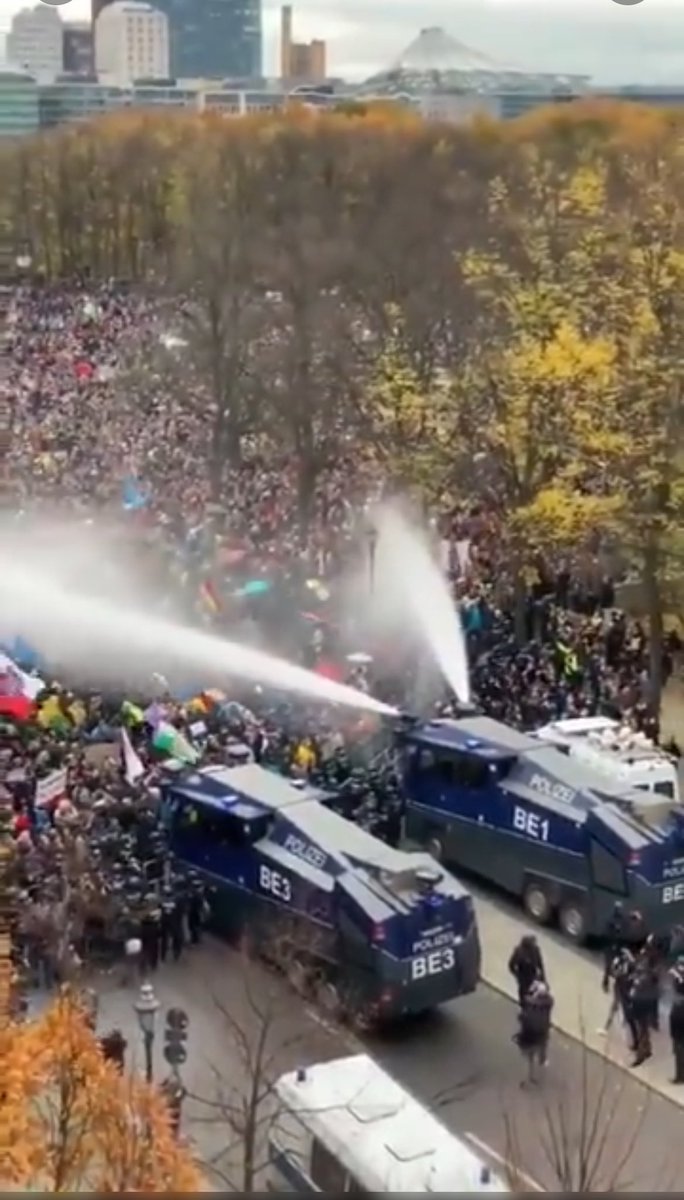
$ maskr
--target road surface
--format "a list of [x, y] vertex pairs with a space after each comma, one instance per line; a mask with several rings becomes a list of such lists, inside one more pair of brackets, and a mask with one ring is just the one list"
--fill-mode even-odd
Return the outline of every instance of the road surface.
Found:
[[[684, 1171], [684, 1145], [681, 1109], [608, 1062], [559, 1033], [554, 1033], [544, 1084], [537, 1089], [520, 1089], [524, 1073], [521, 1055], [510, 1037], [516, 1026], [514, 1003], [484, 984], [476, 994], [441, 1011], [410, 1030], [371, 1041], [374, 1056], [425, 1103], [436, 1105], [442, 1120], [455, 1131], [470, 1135], [474, 1144], [491, 1148], [497, 1161], [512, 1158], [517, 1169], [544, 1190], [600, 1191], [677, 1190]], [[564, 1147], [570, 1149], [571, 1179], [554, 1165]], [[584, 1188], [577, 1179], [578, 1168], [588, 1172]]]
[[[436, 1109], [444, 1122], [490, 1154], [494, 1165], [507, 1158], [534, 1184], [546, 1190], [630, 1190], [673, 1190], [684, 1175], [684, 1144], [681, 1109], [571, 1039], [555, 1032], [544, 1085], [532, 1092], [520, 1088], [524, 1065], [511, 1036], [515, 1028], [515, 1005], [484, 983], [477, 993], [399, 1031], [368, 1039], [366, 1046], [386, 1068], [425, 1103]], [[234, 1126], [254, 1069], [248, 1062], [265, 1019], [270, 1027], [267, 1070], [281, 1071], [322, 1059], [359, 1051], [360, 1043], [346, 1030], [326, 1027], [285, 984], [262, 966], [249, 966], [247, 993], [243, 980], [244, 960], [218, 942], [208, 941], [201, 947], [188, 949], [179, 965], [162, 968], [153, 982], [163, 1007], [182, 1006], [190, 1015], [189, 1055], [184, 1077], [189, 1091], [210, 1101], [209, 1105], [187, 1100], [183, 1124], [205, 1160], [219, 1160], [230, 1180], [239, 1187], [239, 1169], [230, 1148], [239, 1139], [224, 1111], [231, 1106]], [[130, 1042], [130, 1055], [140, 1061], [139, 1038], [132, 1006], [137, 990], [121, 988], [115, 975], [101, 980], [100, 1030], [119, 1025]], [[551, 1163], [550, 1145], [554, 1131], [557, 1143], [572, 1144], [573, 1177], [569, 1182]], [[156, 1042], [156, 1074], [162, 1074], [163, 1014]], [[582, 1159], [589, 1177], [581, 1188], [575, 1174]], [[223, 1094], [224, 1112], [214, 1107]]]

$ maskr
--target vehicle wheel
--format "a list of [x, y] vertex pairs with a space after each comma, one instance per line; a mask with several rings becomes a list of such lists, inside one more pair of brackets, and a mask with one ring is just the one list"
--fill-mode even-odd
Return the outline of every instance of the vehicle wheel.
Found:
[[444, 853], [442, 844], [438, 838], [431, 838], [426, 845], [427, 852], [440, 864], [443, 860], [443, 853]]
[[542, 885], [535, 883], [531, 883], [526, 886], [523, 897], [523, 904], [526, 912], [536, 922], [541, 925], [549, 924], [552, 916], [552, 904]]
[[568, 939], [577, 944], [582, 944], [586, 939], [586, 915], [582, 905], [579, 901], [569, 901], [561, 906], [558, 919], [561, 931]]

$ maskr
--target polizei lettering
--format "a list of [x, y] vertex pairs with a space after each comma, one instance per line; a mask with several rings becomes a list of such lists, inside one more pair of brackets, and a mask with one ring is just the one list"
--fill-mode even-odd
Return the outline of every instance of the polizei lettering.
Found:
[[676, 879], [684, 876], [684, 859], [677, 859], [663, 867], [663, 879]]
[[285, 839], [284, 848], [296, 857], [314, 867], [323, 870], [327, 860], [327, 855], [318, 848], [305, 842], [302, 838], [290, 833]]
[[452, 930], [448, 929], [427, 930], [412, 946], [412, 954], [424, 954], [441, 947], [453, 945], [454, 941], [454, 935]]
[[576, 794], [575, 790], [563, 784], [554, 782], [549, 779], [545, 776], [540, 774], [533, 774], [529, 781], [529, 786], [536, 791], [549, 798], [565, 804], [572, 804]]

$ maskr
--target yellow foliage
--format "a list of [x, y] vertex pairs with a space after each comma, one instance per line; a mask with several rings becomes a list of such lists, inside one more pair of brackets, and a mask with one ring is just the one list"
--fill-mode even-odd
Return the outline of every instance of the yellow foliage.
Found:
[[622, 510], [623, 499], [621, 495], [601, 496], [579, 493], [558, 485], [546, 487], [539, 491], [530, 504], [517, 508], [511, 519], [511, 529], [525, 537], [532, 548], [543, 548], [556, 543], [572, 545], [583, 539], [588, 530], [606, 528]]
[[403, 321], [401, 313], [395, 307], [388, 307], [386, 315], [393, 323], [394, 330], [377, 362], [367, 393], [368, 411], [373, 434], [376, 455], [403, 486], [416, 486], [425, 494], [439, 489], [445, 463], [444, 458], [450, 430], [445, 414], [444, 389], [435, 381], [428, 385], [421, 382], [402, 343]]
[[121, 1077], [113, 1064], [106, 1062], [79, 1005], [73, 996], [65, 992], [45, 1013], [33, 1021], [0, 1031], [0, 1181], [4, 1190], [91, 1191], [199, 1191], [202, 1179], [185, 1148], [173, 1139], [166, 1103], [156, 1088], [134, 1078]]

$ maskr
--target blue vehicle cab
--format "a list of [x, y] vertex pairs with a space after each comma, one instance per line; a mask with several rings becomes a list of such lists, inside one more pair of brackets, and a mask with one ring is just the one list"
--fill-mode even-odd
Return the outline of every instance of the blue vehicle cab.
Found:
[[396, 734], [407, 801], [406, 830], [408, 838], [427, 848], [439, 862], [469, 871], [520, 898], [529, 914], [541, 924], [557, 921], [564, 934], [578, 943], [603, 934], [617, 901], [641, 919], [637, 923], [646, 931], [663, 932], [684, 921], [684, 812], [668, 797], [641, 790], [627, 790], [566, 755], [485, 716], [469, 715], [460, 719], [402, 723]]
[[276, 940], [280, 948], [287, 942], [287, 968], [299, 982], [317, 988], [325, 1005], [374, 1021], [383, 1021], [426, 1010], [474, 990], [480, 974], [480, 945], [473, 904], [466, 890], [425, 852], [413, 853], [393, 849], [325, 806], [315, 794], [253, 763], [232, 768], [216, 767], [182, 771], [162, 786], [171, 853], [184, 864], [197, 870], [209, 886], [215, 927], [230, 938], [249, 937], [271, 958]]

